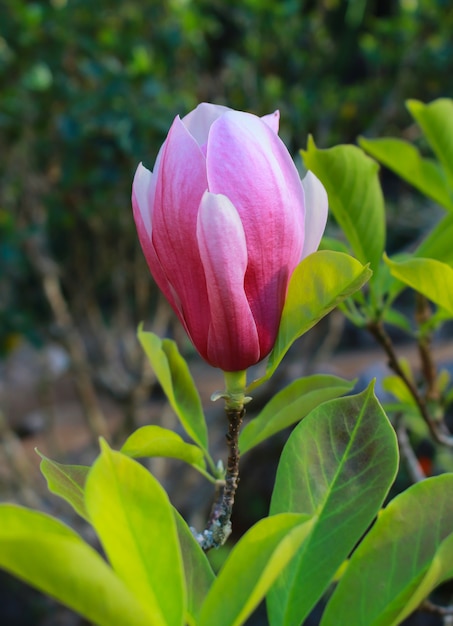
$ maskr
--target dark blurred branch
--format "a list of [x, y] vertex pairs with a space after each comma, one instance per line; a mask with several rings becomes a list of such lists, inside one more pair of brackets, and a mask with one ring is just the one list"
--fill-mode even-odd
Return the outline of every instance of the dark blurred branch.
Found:
[[427, 599], [420, 605], [419, 610], [420, 610], [435, 614], [443, 617], [448, 616], [453, 616], [453, 605], [445, 606], [441, 606], [434, 603]]
[[426, 476], [411, 445], [406, 429], [403, 424], [399, 424], [396, 430], [399, 448], [402, 459], [404, 459], [407, 469], [413, 483], [420, 482], [424, 480]]
[[[430, 333], [423, 332], [419, 334], [418, 342], [418, 346], [422, 367], [423, 376], [427, 386], [425, 396], [427, 400], [439, 401], [439, 391], [437, 387], [437, 375], [436, 366], [432, 357], [431, 344], [432, 338]], [[416, 320], [419, 327], [427, 323], [431, 317], [431, 311], [427, 298], [421, 294], [416, 293]]]
[[108, 430], [105, 418], [100, 408], [95, 390], [89, 372], [89, 364], [84, 343], [74, 323], [62, 290], [57, 264], [42, 250], [42, 244], [35, 238], [30, 238], [26, 243], [26, 252], [33, 267], [41, 280], [44, 293], [62, 335], [62, 340], [70, 356], [76, 384], [81, 402], [83, 406], [89, 428], [95, 437], [108, 436]]
[[42, 504], [32, 483], [33, 482], [34, 470], [29, 461], [21, 441], [10, 427], [4, 414], [0, 410], [0, 449], [3, 453], [5, 459], [8, 463], [12, 476], [15, 489], [20, 495], [25, 504], [34, 508], [42, 508]]
[[381, 321], [373, 321], [369, 322], [367, 327], [369, 331], [384, 350], [388, 358], [388, 365], [400, 378], [407, 388], [414, 400], [435, 441], [447, 446], [453, 447], [453, 437], [448, 431], [444, 422], [435, 420], [430, 413], [426, 400], [421, 394], [412, 380], [408, 377], [406, 373], [399, 363], [393, 344]]

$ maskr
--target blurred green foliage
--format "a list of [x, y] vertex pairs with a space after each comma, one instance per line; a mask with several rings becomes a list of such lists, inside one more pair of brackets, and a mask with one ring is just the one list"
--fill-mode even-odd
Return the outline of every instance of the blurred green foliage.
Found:
[[142, 159], [150, 168], [175, 114], [185, 114], [203, 99], [262, 114], [281, 108], [282, 135], [293, 151], [305, 145], [307, 133], [311, 131], [320, 147], [353, 140], [359, 134], [397, 134], [409, 121], [402, 103], [410, 96], [426, 101], [452, 95], [453, 55], [453, 6], [449, 0], [178, 0], [97, 0], [57, 0], [34, 2], [3, 0], [0, 12], [0, 350], [7, 348], [16, 334], [31, 334], [34, 326], [45, 327], [50, 314], [38, 279], [36, 249], [55, 264], [75, 319], [81, 319], [96, 301], [107, 319], [119, 304], [130, 312], [134, 325], [146, 314], [146, 306], [140, 309], [137, 282], [148, 276], [135, 235], [130, 207], [130, 188], [135, 166]]

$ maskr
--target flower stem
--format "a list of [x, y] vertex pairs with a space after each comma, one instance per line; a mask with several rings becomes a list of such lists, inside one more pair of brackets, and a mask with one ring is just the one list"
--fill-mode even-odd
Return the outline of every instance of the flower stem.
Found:
[[217, 491], [206, 528], [200, 533], [194, 532], [194, 535], [202, 549], [206, 552], [215, 547], [219, 547], [224, 544], [231, 533], [231, 518], [235, 495], [239, 480], [239, 461], [240, 455], [238, 442], [240, 429], [245, 412], [244, 404], [247, 400], [244, 395], [246, 383], [245, 371], [236, 373], [225, 373], [226, 388], [225, 399], [225, 410], [228, 422], [228, 431], [226, 437], [228, 449], [228, 458], [224, 480], [217, 481]]
[[240, 371], [238, 372], [224, 372], [224, 374], [226, 389], [224, 396], [225, 400], [226, 409], [227, 413], [229, 409], [241, 409], [249, 399], [245, 397], [246, 381], [246, 371]]

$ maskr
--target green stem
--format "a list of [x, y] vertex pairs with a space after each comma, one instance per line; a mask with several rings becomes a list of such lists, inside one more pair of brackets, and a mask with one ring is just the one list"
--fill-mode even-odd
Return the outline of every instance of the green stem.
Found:
[[[210, 482], [214, 484], [218, 484], [218, 479], [214, 476], [205, 470], [198, 466], [194, 465], [191, 466]], [[216, 470], [215, 466], [214, 465], [214, 470]]]
[[224, 372], [224, 376], [226, 389], [224, 397], [225, 399], [226, 410], [231, 409], [237, 409], [243, 407], [247, 400], [245, 396], [246, 382], [246, 370], [236, 372]]
[[[216, 482], [214, 481], [216, 481], [218, 477], [219, 471], [217, 467], [209, 453], [206, 449], [203, 449], [208, 466], [212, 473], [212, 475], [209, 475], [209, 480]], [[200, 468], [195, 468], [198, 469]]]

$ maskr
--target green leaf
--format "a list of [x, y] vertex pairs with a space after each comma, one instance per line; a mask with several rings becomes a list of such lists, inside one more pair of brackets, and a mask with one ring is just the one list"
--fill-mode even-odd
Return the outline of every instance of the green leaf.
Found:
[[96, 551], [83, 541], [81, 537], [61, 522], [47, 515], [13, 505], [5, 504], [0, 506], [0, 567], [64, 604], [99, 626], [158, 626], [161, 622], [154, 619], [153, 613], [140, 603]]
[[[401, 282], [396, 280], [391, 274], [389, 268], [385, 263], [381, 263], [373, 274], [373, 291], [378, 302], [382, 302], [385, 303], [386, 309], [389, 310], [393, 301], [405, 287]], [[405, 254], [405, 257], [410, 255]]]
[[395, 626], [416, 609], [425, 597], [439, 584], [453, 575], [453, 474], [444, 474], [415, 484], [397, 497], [381, 512], [375, 524], [356, 550], [327, 607], [322, 620], [322, 626], [336, 626], [340, 624], [353, 624], [357, 626]]
[[388, 308], [383, 311], [382, 320], [386, 323], [394, 326], [411, 335], [412, 333], [412, 326], [408, 318], [402, 313], [392, 308]]
[[168, 339], [161, 340], [158, 336], [150, 332], [145, 332], [139, 327], [138, 336], [140, 341], [169, 402], [187, 433], [207, 454], [208, 446], [208, 433], [200, 399], [186, 362], [180, 354], [175, 343]]
[[311, 521], [310, 516], [285, 513], [263, 519], [253, 526], [240, 540], [232, 550], [207, 596], [202, 609], [198, 626], [240, 626], [255, 609], [282, 570], [292, 558], [310, 531]]
[[382, 389], [391, 394], [404, 405], [407, 407], [415, 407], [416, 405], [415, 401], [412, 395], [409, 391], [407, 387], [400, 377], [395, 375], [391, 375], [384, 378], [382, 382]]
[[117, 574], [136, 597], [151, 608], [156, 623], [167, 626], [182, 626], [185, 610], [185, 589], [182, 560], [173, 511], [166, 493], [157, 481], [143, 466], [119, 452], [111, 451], [102, 439], [102, 452], [89, 473], [85, 489], [86, 506], [92, 523], [101, 541], [107, 556]]
[[[267, 596], [270, 625], [275, 626], [300, 626], [327, 588], [335, 574], [375, 517], [395, 477], [398, 463], [398, 450], [395, 432], [370, 387], [359, 395], [329, 401], [312, 411], [294, 430], [284, 448], [278, 468], [271, 506], [271, 514], [287, 511], [297, 512], [315, 516], [310, 534], [296, 557], [285, 570]], [[336, 624], [354, 624], [354, 622], [340, 621]]]
[[443, 166], [449, 180], [450, 186], [453, 186], [453, 100], [446, 98], [440, 98], [428, 104], [415, 100], [408, 100], [406, 104], [411, 114], [421, 128], [429, 143], [437, 157]]
[[378, 175], [379, 165], [356, 146], [344, 145], [325, 150], [318, 149], [310, 136], [306, 151], [302, 151], [304, 163], [321, 181], [326, 189], [329, 200], [329, 208], [343, 231], [359, 261], [365, 264], [369, 263], [373, 271], [378, 266], [385, 246], [385, 211], [383, 197]]
[[446, 264], [434, 259], [423, 258], [415, 258], [407, 261], [397, 262], [392, 261], [386, 257], [385, 261], [388, 265], [392, 274], [406, 285], [414, 289], [439, 306], [445, 309], [453, 316], [453, 268]]
[[122, 447], [121, 452], [133, 458], [160, 456], [174, 458], [182, 460], [189, 464], [202, 469], [205, 469], [204, 455], [203, 450], [197, 446], [184, 442], [182, 438], [176, 433], [168, 429], [158, 426], [152, 425], [148, 425], [138, 429], [130, 435]]
[[352, 257], [341, 253], [330, 251], [318, 251], [305, 258], [296, 268], [291, 278], [275, 345], [269, 357], [266, 372], [263, 377], [249, 385], [247, 393], [271, 377], [289, 348], [296, 339], [306, 332], [347, 297], [359, 289], [371, 277], [371, 271], [362, 265]]
[[80, 516], [90, 522], [89, 517], [85, 507], [84, 490], [86, 479], [90, 468], [86, 466], [60, 464], [46, 457], [38, 451], [37, 452], [41, 458], [40, 469], [46, 480], [49, 491], [62, 498], [67, 501]]
[[315, 375], [296, 380], [275, 395], [267, 404], [257, 417], [251, 420], [243, 429], [239, 438], [239, 447], [242, 455], [258, 444], [271, 436], [305, 417], [310, 411], [323, 402], [345, 394], [351, 391], [355, 383], [335, 376], [327, 375]]
[[215, 579], [215, 575], [208, 559], [196, 540], [187, 524], [178, 512], [174, 508], [174, 512], [182, 555], [188, 598], [187, 613], [191, 619], [191, 623], [196, 624], [198, 619], [201, 608], [207, 594], [211, 586]]
[[453, 210], [453, 198], [446, 179], [445, 173], [438, 163], [430, 159], [423, 158], [415, 146], [403, 140], [391, 138], [374, 139], [372, 140], [361, 137], [358, 144], [373, 157], [412, 185], [421, 192], [449, 210]]
[[453, 215], [447, 214], [432, 230], [422, 242], [415, 252], [415, 256], [433, 258], [453, 266]]
[[350, 254], [350, 248], [345, 242], [335, 238], [324, 236], [323, 237], [317, 250], [331, 250], [337, 252], [341, 252], [345, 254]]

